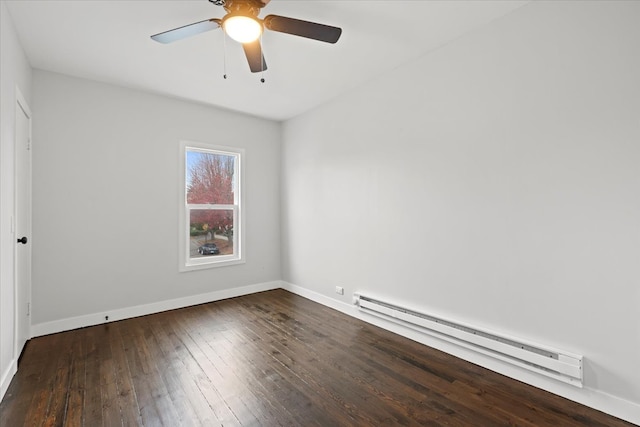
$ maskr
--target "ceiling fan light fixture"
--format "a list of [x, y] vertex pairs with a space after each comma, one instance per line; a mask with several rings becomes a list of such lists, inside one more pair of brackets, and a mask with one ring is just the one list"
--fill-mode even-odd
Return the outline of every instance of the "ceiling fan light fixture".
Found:
[[225, 32], [227, 34], [236, 41], [243, 44], [252, 42], [258, 39], [262, 32], [262, 24], [255, 19], [244, 15], [229, 15], [224, 19], [222, 24]]

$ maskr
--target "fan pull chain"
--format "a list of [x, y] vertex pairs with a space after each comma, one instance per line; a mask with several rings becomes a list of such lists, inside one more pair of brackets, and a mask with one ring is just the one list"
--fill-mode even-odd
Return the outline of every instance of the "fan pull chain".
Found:
[[263, 45], [264, 47], [263, 39], [263, 35], [261, 32], [260, 37], [260, 49], [261, 59], [260, 57], [261, 63], [261, 80], [260, 78], [261, 83], [265, 83], [264, 74], [264, 67], [265, 61], [264, 63]]
[[226, 39], [227, 37], [226, 32], [223, 31], [223, 78], [226, 79], [227, 79], [227, 75], [226, 56]]

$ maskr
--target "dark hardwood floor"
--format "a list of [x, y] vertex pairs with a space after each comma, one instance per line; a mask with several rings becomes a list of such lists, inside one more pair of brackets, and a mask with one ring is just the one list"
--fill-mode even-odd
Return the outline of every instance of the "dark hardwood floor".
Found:
[[398, 336], [282, 290], [271, 291], [32, 339], [27, 345], [18, 371], [0, 405], [0, 426], [117, 426], [279, 426], [386, 426], [395, 425], [502, 426], [626, 426], [630, 424], [463, 361]]

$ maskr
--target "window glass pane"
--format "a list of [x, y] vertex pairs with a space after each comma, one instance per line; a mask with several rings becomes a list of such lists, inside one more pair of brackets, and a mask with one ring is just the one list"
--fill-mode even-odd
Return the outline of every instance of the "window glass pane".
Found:
[[198, 258], [221, 255], [234, 255], [234, 213], [233, 209], [190, 209], [190, 216], [189, 226], [190, 234], [190, 241], [189, 254], [191, 258]]
[[235, 156], [208, 152], [186, 150], [186, 191], [187, 203], [192, 204], [234, 204], [234, 188]]

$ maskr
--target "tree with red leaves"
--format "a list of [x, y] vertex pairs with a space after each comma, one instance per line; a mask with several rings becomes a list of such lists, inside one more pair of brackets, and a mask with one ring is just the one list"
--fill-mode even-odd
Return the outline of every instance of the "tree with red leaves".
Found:
[[[187, 156], [193, 156], [188, 163], [189, 167], [187, 189], [187, 204], [205, 204], [234, 205], [234, 172], [235, 160], [233, 156], [219, 154], [196, 152], [187, 152]], [[205, 233], [225, 235], [231, 244], [233, 240], [233, 209], [227, 209], [221, 210], [195, 209], [191, 211], [190, 224], [198, 224]]]

